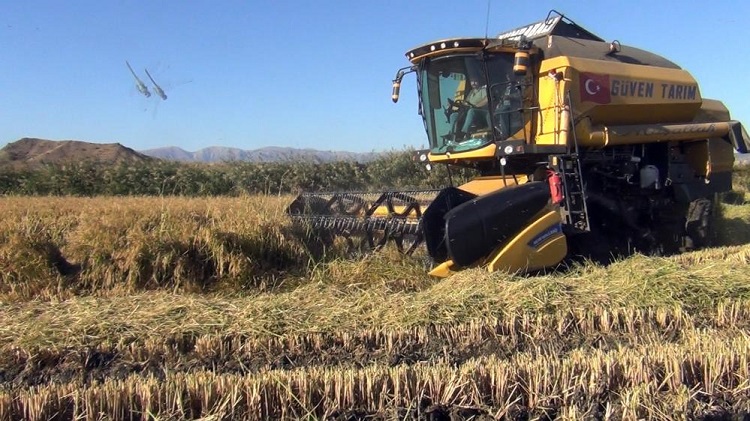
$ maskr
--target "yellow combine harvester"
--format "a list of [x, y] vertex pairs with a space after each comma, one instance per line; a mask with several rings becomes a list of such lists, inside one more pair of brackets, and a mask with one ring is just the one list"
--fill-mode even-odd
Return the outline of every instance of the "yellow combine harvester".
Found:
[[645, 253], [674, 253], [708, 244], [714, 194], [730, 190], [735, 150], [745, 153], [750, 147], [750, 139], [740, 123], [731, 119], [727, 108], [719, 101], [702, 98], [698, 84], [689, 73], [667, 59], [637, 48], [605, 41], [553, 10], [543, 21], [500, 34], [494, 38], [460, 38], [435, 41], [406, 52], [412, 65], [399, 70], [394, 81], [393, 102], [398, 101], [401, 79], [407, 73], [416, 73], [421, 113], [431, 148], [418, 154], [424, 164], [442, 164], [475, 168], [480, 176], [463, 185], [432, 191], [365, 193], [300, 194], [287, 211], [296, 220], [330, 233], [364, 236], [375, 249], [392, 239], [402, 251], [410, 253], [424, 241], [435, 266], [430, 274], [443, 277], [463, 268], [481, 266], [489, 270], [532, 271], [555, 266], [570, 254], [601, 258], [638, 251]]

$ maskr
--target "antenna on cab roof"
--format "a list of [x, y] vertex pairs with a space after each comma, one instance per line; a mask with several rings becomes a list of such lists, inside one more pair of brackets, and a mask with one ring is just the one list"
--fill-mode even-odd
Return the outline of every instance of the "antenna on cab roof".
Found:
[[485, 39], [489, 38], [488, 37], [488, 28], [489, 24], [490, 10], [491, 0], [487, 0], [487, 7], [486, 22], [485, 35]]

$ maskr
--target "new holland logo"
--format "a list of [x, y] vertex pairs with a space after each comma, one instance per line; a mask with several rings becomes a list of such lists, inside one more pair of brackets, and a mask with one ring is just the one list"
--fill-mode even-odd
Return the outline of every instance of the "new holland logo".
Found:
[[601, 104], [609, 104], [611, 100], [610, 82], [609, 75], [596, 74], [590, 73], [580, 73], [579, 78], [580, 95], [581, 101], [589, 101]]
[[536, 249], [543, 243], [553, 236], [562, 233], [562, 228], [560, 224], [556, 224], [546, 229], [536, 236], [530, 241], [526, 244], [531, 247]]

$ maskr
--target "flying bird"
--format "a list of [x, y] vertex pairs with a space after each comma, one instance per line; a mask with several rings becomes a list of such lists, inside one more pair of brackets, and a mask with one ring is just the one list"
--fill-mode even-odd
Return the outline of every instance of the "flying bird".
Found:
[[[151, 93], [143, 82], [135, 73], [130, 65], [126, 59], [126, 64], [134, 78], [136, 82], [136, 86], [140, 93], [147, 97], [151, 97]], [[157, 91], [164, 100], [166, 97], [161, 89], [157, 87], [158, 91]]]

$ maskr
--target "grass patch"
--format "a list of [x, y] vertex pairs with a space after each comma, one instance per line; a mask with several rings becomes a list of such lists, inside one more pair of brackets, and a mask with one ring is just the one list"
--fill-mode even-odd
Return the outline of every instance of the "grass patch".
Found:
[[[504, 319], [517, 314], [551, 314], [574, 311], [593, 311], [600, 308], [682, 308], [691, 313], [712, 312], [719, 302], [750, 300], [750, 285], [745, 266], [736, 263], [750, 255], [750, 245], [689, 253], [668, 258], [634, 256], [606, 267], [582, 266], [565, 273], [535, 277], [522, 277], [470, 269], [438, 282], [421, 275], [410, 280], [384, 277], [378, 281], [359, 282], [353, 270], [347, 282], [331, 279], [329, 273], [343, 270], [341, 261], [318, 269], [316, 282], [307, 282], [287, 291], [265, 292], [231, 295], [170, 293], [163, 291], [92, 297], [77, 297], [55, 302], [36, 301], [7, 303], [0, 308], [0, 318], [8, 321], [0, 330], [0, 343], [4, 346], [75, 346], [115, 337], [141, 338], [234, 333], [268, 338], [324, 332], [352, 332], [364, 329], [399, 329], [436, 324], [447, 324], [491, 317]], [[725, 261], [710, 258], [706, 253], [724, 257]]]

